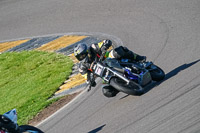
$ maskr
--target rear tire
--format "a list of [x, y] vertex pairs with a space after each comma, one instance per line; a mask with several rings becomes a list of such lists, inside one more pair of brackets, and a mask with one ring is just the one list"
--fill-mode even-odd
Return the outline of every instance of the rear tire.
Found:
[[123, 92], [130, 95], [140, 95], [144, 94], [144, 89], [138, 84], [132, 81], [131, 80], [127, 86], [126, 82], [119, 78], [115, 77], [113, 77], [110, 81], [110, 85], [112, 86], [119, 91]]
[[[29, 126], [29, 125], [21, 125], [21, 126], [19, 126], [20, 127], [20, 132], [27, 132], [30, 131], [30, 133], [32, 133], [33, 131], [37, 131], [38, 133], [45, 133], [39, 129], [37, 128], [32, 126]], [[31, 131], [32, 131], [32, 132]]]
[[158, 68], [151, 71], [150, 72], [152, 79], [152, 80], [156, 81], [160, 81], [164, 79], [165, 78], [165, 74], [163, 70], [157, 66], [156, 65], [154, 65]]

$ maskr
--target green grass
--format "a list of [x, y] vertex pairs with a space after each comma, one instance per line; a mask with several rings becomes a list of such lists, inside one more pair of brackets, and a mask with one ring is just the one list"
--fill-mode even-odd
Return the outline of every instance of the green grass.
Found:
[[47, 99], [52, 96], [58, 88], [65, 80], [71, 74], [73, 63], [71, 59], [64, 55], [60, 54], [46, 52], [32, 51], [24, 51], [22, 52], [18, 52], [6, 53], [0, 54], [0, 111], [0, 115], [16, 107], [18, 114], [18, 124], [25, 124], [34, 116], [41, 110], [54, 101]]

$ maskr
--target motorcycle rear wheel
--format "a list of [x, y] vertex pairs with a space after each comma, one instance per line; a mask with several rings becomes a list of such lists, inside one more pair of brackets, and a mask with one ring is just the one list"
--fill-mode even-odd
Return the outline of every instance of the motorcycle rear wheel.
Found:
[[156, 81], [160, 81], [164, 79], [165, 77], [165, 73], [162, 69], [155, 65], [157, 68], [153, 70], [150, 71], [150, 74], [152, 78], [152, 80]]
[[144, 89], [138, 84], [132, 81], [128, 82], [130, 83], [128, 84], [123, 80], [117, 77], [113, 77], [110, 81], [110, 85], [112, 86], [119, 91], [123, 92], [130, 95], [140, 95], [144, 94]]

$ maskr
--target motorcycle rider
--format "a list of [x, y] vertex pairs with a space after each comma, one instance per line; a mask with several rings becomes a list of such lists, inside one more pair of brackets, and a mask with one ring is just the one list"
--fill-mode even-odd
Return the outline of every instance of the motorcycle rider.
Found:
[[[109, 51], [107, 51], [112, 45], [112, 41], [110, 40], [104, 40], [98, 43], [95, 43], [88, 47], [88, 45], [83, 43], [81, 43], [75, 46], [74, 49], [74, 54], [76, 58], [80, 61], [79, 66], [79, 72], [83, 75], [87, 74], [87, 84], [89, 84], [93, 87], [96, 86], [96, 83], [94, 79], [91, 79], [91, 75], [92, 71], [90, 67], [91, 67], [91, 65], [95, 60], [96, 57], [100, 57], [102, 53], [105, 54], [105, 58], [109, 57], [110, 58], [115, 58], [119, 60], [122, 59], [128, 59], [136, 61], [141, 61], [146, 60], [146, 56], [141, 56], [131, 51], [126, 47], [120, 46], [113, 49]], [[115, 96], [118, 92], [111, 86], [104, 86], [102, 89], [103, 92], [105, 96], [110, 97]]]

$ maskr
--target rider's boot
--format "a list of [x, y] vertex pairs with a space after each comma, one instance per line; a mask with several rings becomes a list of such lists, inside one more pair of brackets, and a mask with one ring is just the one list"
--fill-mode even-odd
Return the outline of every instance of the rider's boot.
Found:
[[138, 55], [136, 57], [136, 61], [142, 61], [140, 62], [145, 61], [146, 61], [146, 56], [142, 56]]
[[125, 57], [126, 55], [127, 59], [130, 59], [134, 61], [145, 61], [146, 60], [146, 56], [141, 56], [137, 54], [132, 52], [133, 51], [128, 51], [127, 53], [126, 51]]

